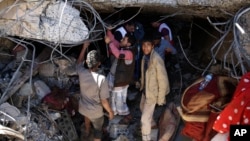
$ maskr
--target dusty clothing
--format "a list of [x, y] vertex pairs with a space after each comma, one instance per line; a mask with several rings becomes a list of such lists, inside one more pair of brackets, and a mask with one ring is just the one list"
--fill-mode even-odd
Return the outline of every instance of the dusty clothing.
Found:
[[94, 72], [90, 72], [89, 70], [84, 68], [83, 65], [78, 65], [77, 70], [79, 77], [80, 85], [81, 97], [79, 101], [79, 113], [91, 119], [99, 118], [99, 117], [103, 116], [103, 108], [101, 104], [101, 99], [105, 99], [109, 98], [109, 95], [108, 84], [103, 75], [98, 74]]
[[155, 107], [156, 104], [154, 103], [148, 103], [146, 100], [146, 98], [144, 94], [143, 94], [141, 98], [140, 105], [140, 109], [142, 113], [141, 120], [142, 127], [141, 129], [142, 135], [142, 139], [145, 140], [149, 140], [151, 139], [150, 135], [151, 131], [151, 127], [156, 124], [153, 118], [153, 115]]
[[141, 67], [141, 86], [140, 90], [142, 90], [144, 94], [143, 93], [140, 105], [140, 106], [142, 113], [141, 121], [142, 135], [142, 139], [145, 140], [150, 140], [151, 127], [152, 125], [154, 109], [156, 104], [162, 105], [165, 104], [165, 97], [169, 92], [169, 83], [166, 69], [165, 68], [164, 62], [159, 55], [153, 49], [149, 57], [149, 55], [144, 55], [142, 60]]
[[[168, 77], [167, 72], [165, 68], [164, 62], [158, 54], [154, 51], [152, 51], [150, 55], [150, 59], [148, 63], [148, 67], [147, 70], [145, 70], [144, 65], [145, 61], [144, 60], [145, 55], [143, 57], [141, 65], [141, 86], [140, 90], [146, 89], [145, 90], [146, 98], [149, 103], [155, 103], [161, 105], [165, 102], [165, 97], [169, 92], [170, 91]], [[144, 74], [144, 70], [145, 72], [145, 77]]]

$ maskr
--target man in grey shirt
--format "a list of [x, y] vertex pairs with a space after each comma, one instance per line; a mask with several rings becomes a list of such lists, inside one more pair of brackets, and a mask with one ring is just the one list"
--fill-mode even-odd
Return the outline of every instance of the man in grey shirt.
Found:
[[107, 80], [106, 81], [105, 76], [97, 73], [98, 68], [101, 63], [101, 61], [100, 56], [96, 50], [94, 50], [90, 51], [87, 55], [86, 61], [88, 68], [88, 69], [84, 68], [83, 64], [84, 60], [84, 57], [86, 49], [89, 45], [89, 42], [85, 42], [82, 49], [78, 59], [77, 62], [77, 72], [79, 76], [80, 88], [81, 96], [79, 102], [79, 113], [83, 115], [85, 119], [86, 134], [89, 134], [90, 130], [90, 122], [91, 122], [94, 128], [94, 141], [101, 141], [102, 135], [102, 128], [104, 121], [104, 113], [103, 108], [108, 112], [109, 118], [109, 119], [113, 119], [114, 115], [114, 114], [109, 104], [108, 97], [109, 99], [109, 92]]

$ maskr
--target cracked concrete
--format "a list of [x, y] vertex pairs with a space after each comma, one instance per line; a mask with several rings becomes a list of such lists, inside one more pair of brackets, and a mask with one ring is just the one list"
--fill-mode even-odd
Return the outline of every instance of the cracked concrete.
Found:
[[182, 11], [184, 15], [191, 15], [199, 17], [204, 18], [208, 16], [215, 17], [223, 17], [228, 16], [228, 12], [229, 13], [233, 14], [242, 7], [246, 6], [246, 5], [250, 4], [250, 1], [246, 0], [87, 0], [97, 11], [110, 13], [115, 11], [114, 7], [115, 8], [130, 7], [143, 7], [143, 13], [147, 13], [151, 12], [158, 13], [164, 15], [177, 12]]

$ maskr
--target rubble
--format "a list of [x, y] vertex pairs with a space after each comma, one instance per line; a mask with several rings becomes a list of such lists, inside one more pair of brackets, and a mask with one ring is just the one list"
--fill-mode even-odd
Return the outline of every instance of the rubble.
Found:
[[[0, 26], [1, 33], [5, 35], [1, 40], [10, 41], [10, 44], [0, 48], [0, 69], [1, 73], [0, 82], [0, 92], [1, 96], [0, 101], [0, 113], [1, 123], [0, 128], [6, 136], [2, 139], [11, 139], [16, 138], [20, 139], [48, 141], [69, 140], [77, 140], [81, 138], [81, 132], [82, 116], [77, 115], [77, 101], [79, 97], [79, 82], [74, 70], [76, 59], [73, 54], [68, 54], [62, 46], [71, 49], [76, 46], [63, 46], [63, 44], [72, 44], [77, 45], [92, 35], [94, 31], [87, 28], [80, 16], [80, 12], [70, 5], [60, 1], [40, 1], [26, 0], [24, 3], [13, 5], [6, 13], [1, 15]], [[181, 106], [181, 99], [183, 91], [191, 84], [209, 70], [216, 74], [222, 72], [228, 74], [232, 77], [241, 75], [232, 67], [226, 70], [227, 66], [219, 67], [214, 65], [201, 63], [189, 49], [184, 49], [178, 53], [178, 63], [168, 68], [168, 72], [171, 83], [171, 91], [167, 98], [167, 103], [173, 102], [177, 106]], [[133, 119], [127, 124], [121, 124], [122, 116], [117, 116], [111, 121], [106, 120], [106, 125], [104, 129], [107, 140], [122, 141], [136, 141], [141, 139], [140, 135], [140, 115], [139, 104], [141, 94], [137, 87], [132, 84], [128, 91], [128, 103]], [[173, 107], [164, 107], [156, 109], [155, 118], [161, 126], [152, 130], [152, 136], [156, 141], [158, 137], [166, 138], [174, 140], [175, 135], [180, 133], [177, 130], [180, 123], [178, 115]], [[239, 56], [233, 64], [241, 64], [243, 72], [248, 69], [242, 63]], [[176, 125], [165, 128], [167, 121], [176, 123]], [[14, 1], [0, 1], [5, 2], [4, 6], [13, 4]], [[216, 45], [223, 43], [224, 38], [220, 38]], [[104, 73], [106, 66], [102, 66], [99, 71]], [[176, 43], [178, 48], [182, 50], [182, 43]], [[216, 53], [210, 57], [212, 63], [215, 59]], [[95, 20], [100, 18], [93, 10]], [[94, 42], [98, 36], [91, 36]], [[101, 25], [105, 28], [106, 24], [100, 21]], [[40, 43], [36, 47], [33, 42]], [[19, 36], [17, 38], [8, 36]], [[224, 88], [220, 87], [222, 93]], [[13, 27], [6, 28], [6, 25]], [[41, 51], [35, 51], [39, 48]], [[54, 87], [58, 90], [56, 93]], [[88, 23], [93, 26], [97, 25]], [[24, 38], [23, 40], [18, 38]]]

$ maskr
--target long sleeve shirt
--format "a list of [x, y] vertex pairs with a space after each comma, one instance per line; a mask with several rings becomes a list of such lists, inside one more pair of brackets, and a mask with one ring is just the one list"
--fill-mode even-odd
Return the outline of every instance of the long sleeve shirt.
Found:
[[110, 32], [112, 31], [107, 31], [107, 35], [110, 39], [111, 41], [109, 45], [110, 50], [111, 52], [115, 57], [116, 58], [120, 58], [120, 55], [123, 54], [124, 54], [124, 57], [122, 59], [128, 60], [132, 60], [133, 58], [133, 53], [131, 51], [127, 50], [122, 50], [122, 49], [120, 50], [119, 48], [120, 46], [118, 41], [116, 39], [115, 41], [114, 35]]

